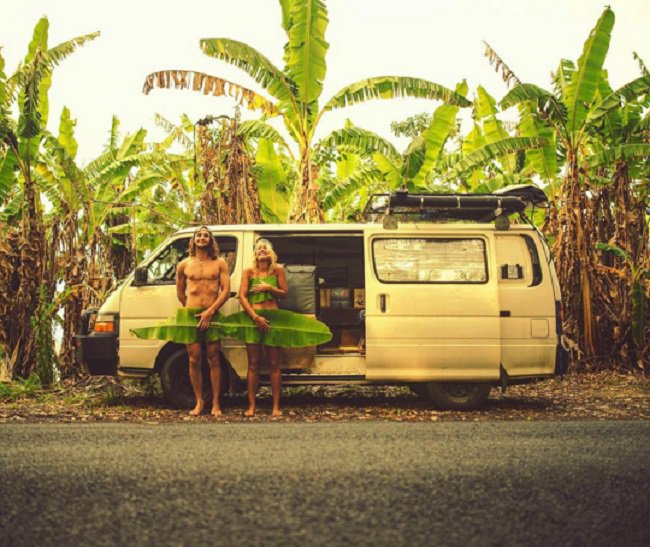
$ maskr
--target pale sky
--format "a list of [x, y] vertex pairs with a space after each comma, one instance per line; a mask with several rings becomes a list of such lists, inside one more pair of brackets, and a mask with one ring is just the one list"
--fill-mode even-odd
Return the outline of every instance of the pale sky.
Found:
[[[162, 137], [154, 123], [155, 112], [177, 123], [182, 112], [197, 120], [206, 115], [233, 114], [234, 99], [207, 97], [191, 91], [154, 89], [147, 97], [141, 91], [146, 74], [168, 68], [198, 70], [229, 79], [258, 91], [263, 91], [243, 72], [200, 52], [200, 38], [227, 37], [251, 44], [281, 68], [285, 39], [277, 0], [180, 0], [0, 0], [0, 42], [8, 76], [25, 54], [36, 21], [45, 14], [50, 22], [49, 46], [98, 30], [102, 36], [80, 49], [56, 68], [50, 95], [49, 130], [56, 132], [62, 106], [67, 106], [77, 120], [76, 135], [79, 145], [78, 159], [84, 164], [100, 154], [107, 138], [113, 113], [121, 119], [121, 132], [132, 132], [141, 127], [149, 128], [148, 141]], [[453, 88], [458, 81], [466, 77], [472, 94], [479, 83], [499, 100], [508, 91], [483, 54], [482, 40], [488, 41], [522, 80], [550, 89], [550, 73], [563, 57], [578, 60], [583, 44], [606, 4], [598, 0], [327, 0], [330, 22], [325, 36], [330, 45], [321, 105], [345, 85], [370, 76], [389, 75], [416, 76]], [[631, 52], [636, 51], [650, 67], [650, 0], [609, 0], [616, 20], [606, 64], [614, 88], [641, 75]], [[402, 150], [406, 142], [391, 136], [390, 122], [425, 111], [430, 112], [439, 104], [433, 101], [404, 99], [389, 101], [373, 101], [327, 114], [323, 119], [317, 138], [343, 125], [345, 119], [390, 139]]]

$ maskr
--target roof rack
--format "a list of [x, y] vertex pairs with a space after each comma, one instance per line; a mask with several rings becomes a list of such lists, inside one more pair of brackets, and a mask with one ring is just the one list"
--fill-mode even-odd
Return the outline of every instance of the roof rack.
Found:
[[452, 220], [482, 222], [491, 222], [501, 217], [502, 228], [507, 229], [506, 222], [509, 215], [517, 213], [522, 214], [527, 207], [544, 204], [547, 200], [543, 191], [532, 185], [513, 185], [499, 190], [491, 194], [465, 194], [409, 193], [406, 189], [387, 194], [372, 194], [363, 213], [369, 221], [385, 220], [391, 216], [400, 216], [406, 220], [420, 220], [439, 221]]

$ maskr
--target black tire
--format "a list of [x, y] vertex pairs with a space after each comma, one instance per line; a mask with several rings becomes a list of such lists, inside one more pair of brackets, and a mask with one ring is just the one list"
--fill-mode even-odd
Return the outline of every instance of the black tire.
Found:
[[408, 385], [410, 389], [418, 398], [425, 399], [430, 399], [426, 383], [413, 383]]
[[432, 401], [439, 407], [446, 410], [470, 410], [477, 409], [484, 405], [488, 398], [491, 387], [490, 383], [470, 382], [432, 382], [425, 384], [427, 393]]
[[[187, 349], [182, 348], [173, 352], [162, 364], [159, 375], [164, 399], [170, 404], [179, 408], [193, 408], [196, 403], [189, 376], [189, 363]], [[209, 405], [212, 399], [212, 394], [209, 373], [209, 367], [204, 357], [202, 365], [203, 379], [203, 394], [204, 400]], [[227, 368], [224, 363], [224, 358], [221, 354], [221, 394], [226, 392], [228, 385], [228, 379]]]

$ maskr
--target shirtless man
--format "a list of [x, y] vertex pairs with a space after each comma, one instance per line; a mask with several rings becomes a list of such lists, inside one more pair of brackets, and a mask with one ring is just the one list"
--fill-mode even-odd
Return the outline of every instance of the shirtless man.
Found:
[[[227, 263], [220, 257], [217, 244], [207, 227], [201, 226], [195, 233], [190, 242], [189, 249], [190, 256], [179, 263], [176, 277], [177, 297], [184, 307], [193, 308], [203, 308], [197, 315], [197, 328], [204, 333], [209, 326], [213, 316], [230, 296], [230, 280]], [[188, 344], [189, 368], [190, 379], [196, 400], [196, 406], [190, 413], [193, 417], [202, 413], [205, 403], [203, 398], [201, 362], [202, 354], [202, 335], [199, 335], [199, 342]], [[219, 401], [220, 383], [220, 342], [205, 341], [205, 347], [210, 370], [210, 375], [213, 397], [211, 414], [216, 417], [222, 415]]]

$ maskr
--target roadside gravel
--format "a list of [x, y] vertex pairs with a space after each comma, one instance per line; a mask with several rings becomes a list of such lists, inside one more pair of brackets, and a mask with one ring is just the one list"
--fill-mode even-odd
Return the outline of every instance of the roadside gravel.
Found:
[[0, 399], [0, 422], [131, 422], [148, 423], [187, 422], [262, 422], [267, 421], [312, 422], [361, 421], [373, 420], [421, 422], [436, 421], [571, 420], [650, 420], [650, 377], [639, 374], [599, 373], [568, 374], [564, 379], [553, 379], [529, 385], [510, 387], [505, 392], [493, 388], [487, 405], [482, 410], [461, 412], [441, 410], [414, 395], [407, 387], [334, 386], [285, 389], [283, 400], [284, 416], [276, 419], [270, 417], [270, 393], [266, 387], [261, 390], [258, 416], [251, 418], [244, 418], [245, 395], [229, 395], [224, 398], [224, 416], [217, 420], [207, 414], [191, 419], [185, 410], [170, 408], [161, 398], [158, 386], [153, 383], [118, 382], [113, 379], [88, 378], [77, 382], [67, 382], [49, 390], [38, 390], [26, 396]]

